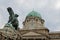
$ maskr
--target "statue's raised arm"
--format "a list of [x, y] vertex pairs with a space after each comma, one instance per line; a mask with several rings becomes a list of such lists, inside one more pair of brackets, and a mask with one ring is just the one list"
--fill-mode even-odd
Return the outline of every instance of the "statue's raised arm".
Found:
[[8, 11], [10, 16], [13, 16], [14, 14], [14, 13], [11, 7], [8, 7], [7, 10]]
[[9, 19], [8, 23], [11, 23], [12, 19], [13, 19], [14, 13], [11, 7], [8, 7], [7, 10], [10, 16], [9, 15]]

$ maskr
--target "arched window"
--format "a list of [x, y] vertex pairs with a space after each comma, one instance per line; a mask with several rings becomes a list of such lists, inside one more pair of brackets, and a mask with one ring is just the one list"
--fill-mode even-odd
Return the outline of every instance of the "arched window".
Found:
[[42, 40], [40, 39], [35, 39], [38, 40]]
[[35, 40], [33, 39], [27, 39], [30, 40]]
[[6, 36], [5, 39], [7, 39]]
[[38, 21], [38, 19], [35, 20]]
[[43, 40], [45, 40], [44, 38]]
[[22, 39], [25, 40], [27, 39]]

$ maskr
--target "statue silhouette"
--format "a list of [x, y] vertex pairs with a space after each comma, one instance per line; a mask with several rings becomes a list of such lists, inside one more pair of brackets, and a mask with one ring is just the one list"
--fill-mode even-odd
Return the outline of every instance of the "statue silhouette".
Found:
[[9, 19], [8, 23], [12, 24], [13, 27], [17, 30], [19, 23], [17, 17], [20, 15], [14, 14], [14, 13], [11, 7], [8, 7], [7, 10], [8, 11], [10, 16], [9, 15]]

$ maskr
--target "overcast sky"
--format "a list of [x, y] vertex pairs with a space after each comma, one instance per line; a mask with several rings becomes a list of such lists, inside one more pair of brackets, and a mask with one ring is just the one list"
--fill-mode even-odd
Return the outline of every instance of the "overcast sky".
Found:
[[4, 26], [8, 21], [9, 17], [9, 13], [7, 12], [7, 8], [10, 7], [13, 9], [14, 13], [18, 14], [19, 16], [18, 21], [19, 19], [19, 27], [22, 28], [23, 24], [22, 26], [22, 22], [26, 19], [25, 18], [29, 12], [31, 12], [33, 10], [39, 13], [40, 13], [40, 14], [45, 21], [45, 27], [46, 27], [51, 31], [60, 31], [60, 0], [0, 0], [0, 28], [3, 28]]

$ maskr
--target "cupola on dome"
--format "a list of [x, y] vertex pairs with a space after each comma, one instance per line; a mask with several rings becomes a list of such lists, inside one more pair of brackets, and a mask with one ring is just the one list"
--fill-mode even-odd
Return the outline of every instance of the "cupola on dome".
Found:
[[41, 16], [38, 12], [34, 11], [30, 12], [27, 16], [28, 18], [30, 16], [37, 17], [41, 18]]

